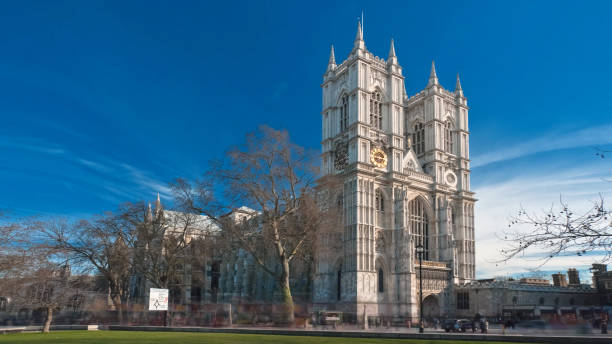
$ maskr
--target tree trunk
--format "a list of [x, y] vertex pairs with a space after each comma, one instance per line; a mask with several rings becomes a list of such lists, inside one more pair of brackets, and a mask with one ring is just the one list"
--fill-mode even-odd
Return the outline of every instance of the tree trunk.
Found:
[[117, 319], [120, 325], [124, 323], [123, 312], [123, 304], [119, 295], [116, 295], [111, 297], [112, 302], [115, 307], [115, 309], [117, 312]]
[[294, 305], [292, 296], [290, 288], [289, 269], [289, 263], [287, 259], [283, 259], [282, 264], [280, 284], [282, 296], [282, 302], [283, 318], [281, 322], [286, 325], [293, 325], [294, 321]]
[[45, 321], [44, 326], [42, 332], [45, 333], [49, 333], [50, 331], [50, 326], [52, 321], [53, 315], [53, 308], [51, 307], [47, 307], [47, 312]]

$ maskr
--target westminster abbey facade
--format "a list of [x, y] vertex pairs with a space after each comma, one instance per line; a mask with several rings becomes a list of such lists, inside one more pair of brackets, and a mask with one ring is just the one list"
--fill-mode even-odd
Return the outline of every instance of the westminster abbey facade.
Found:
[[323, 101], [322, 118], [322, 168], [325, 175], [336, 175], [343, 179], [343, 189], [338, 191], [338, 203], [343, 209], [343, 226], [337, 233], [321, 238], [317, 255], [312, 299], [316, 308], [341, 311], [361, 319], [364, 315], [394, 319], [418, 319], [419, 293], [419, 258], [416, 254], [416, 246], [422, 246], [423, 304], [425, 316], [453, 315], [455, 286], [475, 279], [474, 204], [476, 200], [470, 189], [470, 174], [468, 108], [458, 77], [454, 92], [444, 89], [438, 80], [434, 63], [425, 89], [409, 98], [406, 94], [402, 72], [392, 40], [387, 61], [367, 51], [360, 24], [353, 47], [346, 61], [336, 64], [333, 46], [322, 84]]

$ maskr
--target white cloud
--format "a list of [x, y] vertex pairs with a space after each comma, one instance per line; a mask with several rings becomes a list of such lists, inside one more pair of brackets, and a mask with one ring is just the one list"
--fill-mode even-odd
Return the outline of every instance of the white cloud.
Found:
[[[498, 238], [504, 230], [508, 228], [509, 219], [522, 207], [531, 212], [537, 213], [548, 209], [552, 206], [559, 205], [560, 197], [577, 213], [589, 210], [593, 201], [599, 199], [600, 195], [608, 199], [612, 198], [612, 184], [603, 180], [606, 174], [598, 171], [596, 164], [570, 168], [561, 167], [553, 171], [543, 170], [542, 166], [525, 164], [524, 173], [475, 188], [476, 196], [479, 200], [476, 204], [475, 222], [476, 236], [476, 265], [478, 277], [482, 278], [524, 272], [537, 268], [543, 263], [542, 259], [537, 259], [530, 255], [524, 259], [514, 259], [505, 263], [499, 263], [501, 249], [507, 244]], [[556, 258], [546, 264], [543, 269], [564, 271], [571, 267], [583, 267], [589, 265], [602, 256], [569, 256]]]
[[567, 132], [562, 132], [552, 133], [513, 145], [503, 149], [489, 152], [472, 157], [472, 168], [479, 167], [498, 162], [514, 159], [533, 154], [571, 148], [580, 147], [612, 144], [612, 124], [608, 124]]

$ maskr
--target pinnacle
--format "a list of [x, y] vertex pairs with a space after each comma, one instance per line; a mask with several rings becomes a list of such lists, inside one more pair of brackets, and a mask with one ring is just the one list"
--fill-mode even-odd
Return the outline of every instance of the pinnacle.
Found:
[[336, 63], [335, 58], [334, 47], [335, 46], [331, 45], [331, 48], [329, 60], [328, 64], [331, 65], [335, 65]]
[[397, 57], [396, 56], [394, 45], [394, 41], [392, 38], [391, 41], [389, 54], [389, 58], [393, 57]]
[[455, 93], [456, 93], [461, 96], [463, 96], [463, 92], [462, 87], [460, 81], [459, 74], [457, 74], [457, 79], [455, 89]]
[[435, 64], [433, 60], [432, 59], [432, 63], [431, 70], [427, 86], [428, 87], [439, 84], [438, 83], [438, 78], [436, 73]]
[[358, 41], [363, 41], [363, 35], [361, 21], [360, 19], [358, 22], [358, 27], [356, 36], [355, 40]]
[[435, 63], [433, 59], [432, 62], [430, 75], [430, 78], [437, 78], [436, 70], [435, 65]]

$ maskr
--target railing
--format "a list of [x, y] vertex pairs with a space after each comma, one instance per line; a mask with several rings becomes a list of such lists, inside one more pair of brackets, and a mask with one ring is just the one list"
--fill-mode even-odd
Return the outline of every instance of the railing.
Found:
[[434, 180], [432, 176], [424, 174], [414, 171], [408, 170], [404, 170], [404, 173], [408, 176], [412, 178], [417, 179], [421, 181], [428, 182], [433, 182]]

